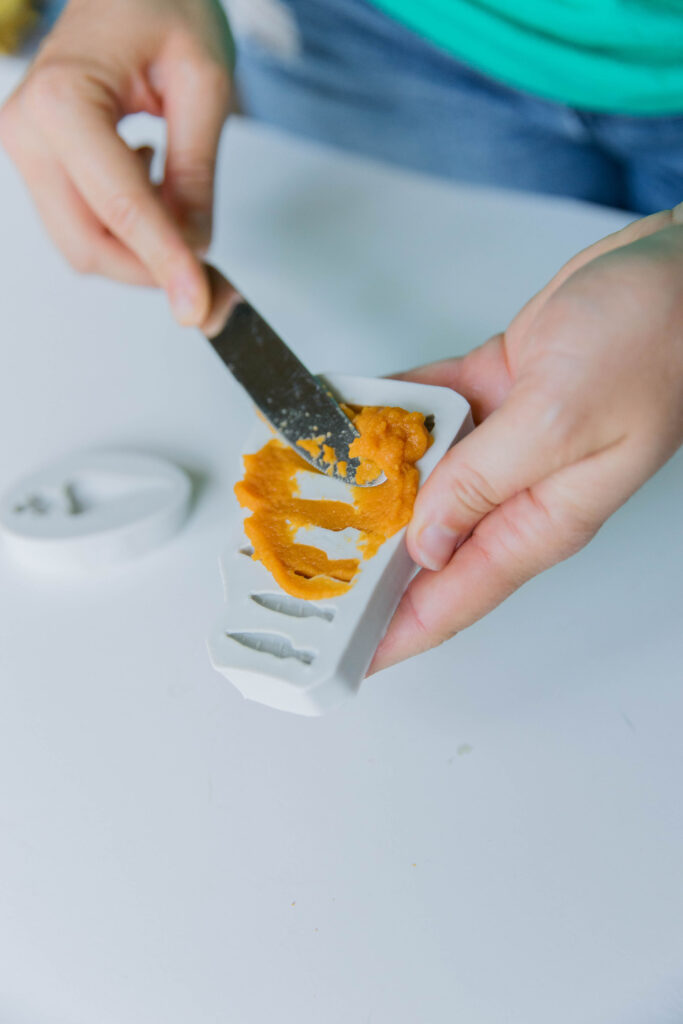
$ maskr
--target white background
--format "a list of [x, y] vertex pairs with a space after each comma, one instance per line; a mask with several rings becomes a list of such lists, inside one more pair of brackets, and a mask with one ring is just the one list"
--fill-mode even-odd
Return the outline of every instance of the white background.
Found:
[[[170, 456], [193, 471], [201, 486], [194, 517], [173, 543], [126, 569], [84, 581], [28, 576], [0, 552], [0, 1021], [4, 1024], [348, 1024], [670, 1024], [683, 1019], [683, 714], [681, 610], [681, 464], [674, 460], [614, 517], [585, 552], [528, 585], [491, 616], [444, 647], [371, 679], [354, 701], [326, 719], [304, 720], [246, 703], [209, 665], [203, 641], [222, 599], [217, 562], [230, 513], [239, 444], [251, 421], [250, 407], [200, 336], [174, 327], [160, 296], [74, 275], [51, 248], [11, 167], [0, 155], [0, 488], [51, 459], [83, 447], [122, 445]], [[339, 158], [236, 123], [229, 130], [221, 160], [216, 258], [312, 367], [375, 375], [466, 349], [498, 328], [578, 248], [626, 222], [624, 216], [580, 204], [452, 187]]]

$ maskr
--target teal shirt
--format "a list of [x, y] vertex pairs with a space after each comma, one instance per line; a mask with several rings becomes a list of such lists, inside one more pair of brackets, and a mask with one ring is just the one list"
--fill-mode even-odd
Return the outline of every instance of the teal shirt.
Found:
[[587, 110], [638, 115], [683, 113], [683, 0], [373, 0], [377, 6], [467, 64], [507, 84], [535, 95]]

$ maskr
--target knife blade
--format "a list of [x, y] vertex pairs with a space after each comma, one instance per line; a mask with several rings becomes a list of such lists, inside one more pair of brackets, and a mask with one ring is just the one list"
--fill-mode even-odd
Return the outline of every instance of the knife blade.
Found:
[[[208, 340], [225, 365], [249, 394], [256, 405], [275, 429], [301, 456], [320, 472], [334, 476], [346, 483], [356, 485], [356, 474], [361, 462], [349, 455], [349, 446], [360, 434], [325, 384], [311, 373], [263, 318], [242, 296], [237, 296], [224, 327]], [[325, 445], [334, 452], [334, 461], [325, 460]], [[299, 444], [300, 440], [313, 441], [308, 450]]]

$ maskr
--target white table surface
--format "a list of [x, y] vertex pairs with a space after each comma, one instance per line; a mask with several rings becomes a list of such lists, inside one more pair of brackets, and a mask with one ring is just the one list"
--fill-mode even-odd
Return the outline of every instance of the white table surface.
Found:
[[[488, 618], [441, 649], [374, 677], [352, 703], [325, 719], [304, 720], [247, 703], [210, 668], [203, 640], [222, 600], [217, 564], [250, 406], [198, 336], [174, 327], [160, 296], [74, 275], [48, 244], [14, 172], [0, 155], [0, 485], [76, 447], [122, 445], [167, 455], [192, 469], [203, 484], [193, 519], [174, 542], [126, 569], [84, 582], [29, 577], [0, 552], [0, 1023], [13, 1024], [663, 1024], [683, 1019], [683, 637], [681, 629], [681, 460], [672, 462], [611, 520], [585, 552], [533, 582]], [[213, 254], [313, 367], [376, 374], [465, 350], [501, 326], [568, 255], [627, 220], [620, 214], [576, 203], [454, 187], [357, 163], [237, 122], [229, 128], [220, 166], [219, 230]], [[4, 65], [4, 89], [17, 68]]]

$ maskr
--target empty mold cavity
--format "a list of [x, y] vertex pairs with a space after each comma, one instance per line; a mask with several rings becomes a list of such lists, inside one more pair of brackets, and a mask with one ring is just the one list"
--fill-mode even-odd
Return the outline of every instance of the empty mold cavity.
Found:
[[51, 504], [44, 495], [34, 494], [26, 497], [20, 504], [15, 505], [12, 511], [16, 515], [23, 515], [27, 513], [35, 515], [46, 515], [50, 510]]
[[297, 529], [294, 539], [297, 544], [311, 545], [320, 549], [330, 558], [359, 558], [358, 542], [360, 538], [360, 532], [352, 527], [347, 527], [340, 531], [332, 531], [316, 526], [308, 526]]
[[309, 601], [298, 599], [286, 594], [269, 592], [251, 593], [250, 599], [262, 607], [275, 612], [289, 616], [299, 618], [314, 617], [322, 619], [328, 622], [333, 622], [335, 612], [332, 608], [319, 606]]
[[147, 494], [157, 492], [168, 487], [167, 482], [154, 479], [147, 480], [138, 475], [114, 472], [92, 471], [77, 478], [54, 485], [47, 485], [40, 490], [29, 494], [13, 508], [14, 515], [63, 516], [77, 516], [84, 515], [105, 505], [110, 505], [135, 496], [143, 492]]
[[302, 471], [297, 473], [295, 478], [298, 491], [297, 497], [306, 500], [328, 500], [339, 501], [349, 504], [353, 503], [353, 492], [350, 486], [338, 478], [326, 476], [321, 473]]
[[84, 514], [100, 506], [114, 503], [137, 495], [142, 492], [165, 490], [168, 486], [166, 481], [153, 478], [147, 479], [137, 474], [111, 471], [93, 470], [63, 485], [64, 494], [70, 506], [70, 513], [76, 515]]
[[84, 501], [82, 494], [78, 494], [73, 484], [69, 483], [65, 483], [63, 488], [64, 496], [68, 504], [68, 513], [71, 515], [81, 515], [88, 509], [88, 503]]
[[58, 486], [46, 486], [43, 490], [31, 494], [13, 508], [13, 514], [18, 515], [24, 515], [28, 513], [41, 516], [68, 516], [81, 514], [82, 509], [73, 491], [71, 483], [65, 483]]
[[266, 653], [281, 659], [293, 658], [308, 666], [315, 660], [315, 654], [310, 651], [295, 648], [288, 638], [278, 634], [262, 632], [225, 632], [227, 637], [240, 644], [261, 653]]

